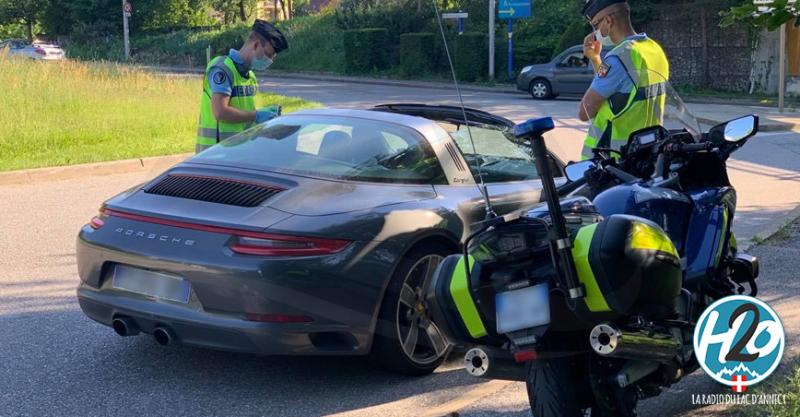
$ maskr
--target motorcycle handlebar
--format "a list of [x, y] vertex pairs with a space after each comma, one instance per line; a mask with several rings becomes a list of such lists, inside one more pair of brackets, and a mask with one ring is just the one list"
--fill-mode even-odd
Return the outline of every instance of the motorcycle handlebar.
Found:
[[692, 153], [697, 152], [708, 151], [713, 148], [713, 144], [710, 142], [704, 142], [702, 143], [691, 144], [675, 143], [670, 143], [665, 146], [664, 151], [670, 153]]

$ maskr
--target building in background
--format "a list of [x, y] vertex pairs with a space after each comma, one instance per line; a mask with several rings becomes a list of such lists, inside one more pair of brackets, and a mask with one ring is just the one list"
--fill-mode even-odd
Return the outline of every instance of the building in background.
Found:
[[330, 7], [335, 7], [339, 4], [339, 0], [310, 0], [309, 6], [312, 13], [317, 13], [325, 8]]

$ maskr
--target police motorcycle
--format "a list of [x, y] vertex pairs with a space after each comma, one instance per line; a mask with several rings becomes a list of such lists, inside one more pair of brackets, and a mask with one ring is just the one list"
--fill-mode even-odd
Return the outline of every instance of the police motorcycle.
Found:
[[701, 313], [717, 299], [740, 293], [757, 294], [758, 259], [738, 251], [731, 225], [736, 211], [736, 192], [728, 180], [725, 161], [758, 132], [758, 117], [750, 115], [715, 127], [705, 133], [666, 80], [652, 82], [656, 74], [648, 74], [653, 108], [648, 116], [659, 124], [633, 133], [621, 150], [594, 148], [594, 158], [567, 166], [568, 182], [558, 187], [546, 159], [545, 133], [555, 128], [551, 118], [531, 120], [516, 126], [514, 132], [519, 144], [529, 148], [536, 160], [547, 203], [505, 216], [494, 216], [487, 200], [487, 220], [473, 225], [462, 254], [445, 258], [427, 287], [427, 302], [434, 318], [453, 345], [465, 349], [464, 368], [475, 377], [525, 381], [534, 417], [611, 416], [635, 416], [638, 400], [655, 396], [699, 367], [693, 352], [693, 330]]

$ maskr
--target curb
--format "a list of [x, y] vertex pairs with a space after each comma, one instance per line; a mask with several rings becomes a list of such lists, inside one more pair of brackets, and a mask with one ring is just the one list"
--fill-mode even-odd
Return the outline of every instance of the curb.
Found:
[[[278, 70], [269, 70], [271, 71], [258, 73], [259, 76], [263, 76], [269, 79], [295, 79], [373, 85], [451, 90], [455, 89], [453, 85], [445, 82], [388, 79], [361, 77], [354, 77], [324, 74], [289, 72]], [[459, 84], [461, 91], [484, 92], [489, 92], [503, 94], [524, 94], [524, 92], [519, 91], [512, 87], [494, 87], [465, 84]], [[201, 74], [204, 72], [201, 68], [181, 67], [138, 66], [141, 70], [158, 71], [172, 73], [184, 73]]]
[[[759, 127], [759, 132], [783, 132], [800, 131], [800, 125], [796, 124], [792, 124], [776, 122], [771, 123], [762, 123]], [[701, 117], [696, 117], [699, 122], [707, 125], [716, 126], [726, 122], [728, 120], [722, 121]]]
[[183, 161], [194, 154], [180, 154], [171, 156], [153, 157], [76, 165], [3, 172], [0, 172], [0, 186], [11, 185], [30, 185], [39, 183], [75, 179], [90, 176], [98, 176], [115, 174], [164, 170]]
[[[778, 233], [780, 230], [788, 224], [793, 222], [800, 218], [800, 204], [791, 211], [785, 217], [787, 220], [781, 223], [777, 223], [770, 225], [765, 228], [763, 239], [764, 241], [768, 240]], [[753, 243], [752, 238], [746, 241], [740, 248], [741, 252], [746, 252], [759, 245]]]

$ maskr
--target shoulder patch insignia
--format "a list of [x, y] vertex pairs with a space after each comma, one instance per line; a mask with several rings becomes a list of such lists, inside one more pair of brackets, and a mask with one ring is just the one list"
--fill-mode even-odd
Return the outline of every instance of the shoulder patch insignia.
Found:
[[610, 69], [610, 65], [608, 63], [604, 62], [603, 62], [599, 69], [597, 73], [598, 77], [603, 78], [605, 78], [608, 74]]
[[218, 85], [221, 85], [227, 82], [227, 77], [224, 71], [217, 71], [213, 76], [213, 82]]

